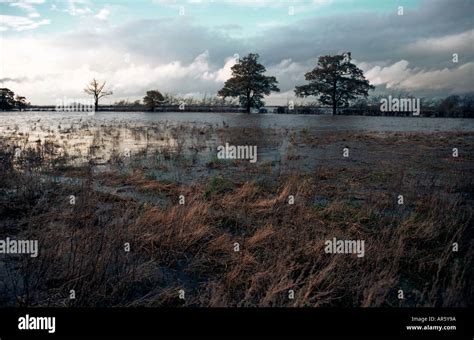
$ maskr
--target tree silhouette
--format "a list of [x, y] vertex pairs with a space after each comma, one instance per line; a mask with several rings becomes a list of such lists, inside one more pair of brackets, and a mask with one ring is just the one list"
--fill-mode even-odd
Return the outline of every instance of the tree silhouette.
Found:
[[7, 88], [0, 88], [0, 109], [3, 110], [9, 110], [13, 109], [15, 105], [14, 92]]
[[155, 107], [163, 102], [164, 102], [165, 98], [164, 97], [159, 91], [155, 90], [151, 90], [146, 92], [146, 96], [142, 99], [147, 109], [154, 111]]
[[460, 106], [461, 100], [460, 96], [456, 95], [451, 95], [447, 97], [439, 104], [439, 109], [440, 113], [444, 116], [453, 116], [456, 112], [460, 110]]
[[16, 105], [20, 111], [24, 110], [29, 104], [24, 96], [20, 96], [18, 94], [15, 98], [15, 101]]
[[101, 84], [94, 78], [84, 90], [87, 94], [94, 96], [95, 111], [98, 111], [98, 107], [99, 99], [109, 95], [111, 95], [114, 93], [111, 91], [105, 91], [104, 88], [106, 83], [105, 81]]
[[310, 83], [305, 85], [296, 86], [295, 90], [295, 94], [300, 97], [312, 96], [319, 96], [319, 101], [323, 104], [332, 106], [333, 115], [335, 115], [338, 107], [348, 105], [349, 101], [356, 99], [359, 96], [367, 97], [369, 89], [375, 89], [365, 78], [362, 70], [352, 63], [350, 53], [339, 55], [319, 57], [317, 67], [305, 74], [305, 79]]
[[259, 55], [251, 53], [246, 56], [239, 59], [238, 63], [231, 67], [232, 77], [226, 81], [223, 88], [218, 92], [218, 96], [225, 98], [228, 97], [238, 97], [241, 105], [245, 108], [247, 113], [250, 113], [251, 108], [255, 107], [258, 108], [264, 105], [263, 99], [264, 95], [268, 95], [273, 91], [278, 92], [280, 91], [276, 84], [278, 83], [275, 77], [271, 76], [265, 76], [266, 68], [258, 62]]

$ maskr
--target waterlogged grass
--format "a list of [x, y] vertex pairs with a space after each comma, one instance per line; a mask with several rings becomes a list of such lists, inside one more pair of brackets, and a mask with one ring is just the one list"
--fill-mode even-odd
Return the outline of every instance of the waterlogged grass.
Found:
[[[468, 306], [473, 304], [474, 259], [472, 220], [473, 136], [469, 134], [450, 135], [435, 139], [429, 136], [383, 135], [344, 133], [314, 134], [307, 130], [292, 134], [293, 143], [306, 145], [311, 151], [286, 163], [285, 157], [253, 166], [247, 162], [220, 162], [214, 169], [200, 153], [187, 155], [180, 143], [169, 145], [161, 152], [132, 152], [130, 160], [118, 153], [113, 160], [101, 163], [90, 154], [84, 154], [85, 164], [75, 165], [65, 152], [54, 152], [44, 143], [32, 147], [12, 139], [0, 140], [0, 237], [39, 239], [41, 257], [1, 260], [8, 270], [0, 272], [0, 306], [246, 306], [347, 307]], [[325, 241], [335, 238], [365, 241], [365, 256], [360, 258], [353, 254], [325, 254]], [[449, 150], [452, 142], [464, 146], [462, 159], [447, 158], [440, 150]], [[183, 129], [194, 136], [192, 130], [176, 128], [172, 132], [174, 140], [182, 140]], [[211, 136], [212, 128], [195, 129], [195, 135]], [[342, 146], [352, 150], [349, 160], [342, 157]], [[244, 136], [243, 131], [227, 130], [226, 136]], [[147, 135], [149, 145], [159, 135], [150, 130]], [[186, 290], [186, 301], [178, 298], [178, 289]], [[76, 301], [68, 298], [70, 288], [76, 291]], [[404, 289], [405, 300], [398, 300], [398, 289]], [[402, 206], [397, 203], [398, 194], [403, 194], [405, 202]], [[453, 242], [459, 243], [459, 252], [452, 252]], [[288, 299], [289, 289], [295, 290], [295, 299]], [[131, 252], [124, 251], [124, 243], [130, 243]], [[102, 135], [116, 133], [106, 127]], [[179, 204], [179, 195], [185, 196], [185, 204]], [[15, 148], [25, 151], [15, 158]], [[290, 151], [298, 156], [303, 147]], [[70, 204], [70, 195], [75, 196], [75, 205]], [[294, 204], [289, 204], [289, 195], [294, 196]], [[53, 181], [58, 176], [69, 180]]]
[[219, 195], [233, 191], [234, 187], [234, 183], [229, 180], [219, 176], [216, 176], [211, 179], [209, 183], [206, 187], [204, 193], [204, 197], [207, 201], [213, 198], [218, 195]]

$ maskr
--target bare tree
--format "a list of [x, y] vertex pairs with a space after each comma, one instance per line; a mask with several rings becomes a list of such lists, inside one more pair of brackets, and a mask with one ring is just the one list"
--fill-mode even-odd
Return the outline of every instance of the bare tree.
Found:
[[114, 93], [111, 91], [105, 91], [104, 88], [106, 83], [105, 81], [101, 84], [94, 78], [84, 90], [87, 94], [94, 96], [95, 111], [98, 111], [98, 105], [99, 99], [109, 95], [111, 95]]

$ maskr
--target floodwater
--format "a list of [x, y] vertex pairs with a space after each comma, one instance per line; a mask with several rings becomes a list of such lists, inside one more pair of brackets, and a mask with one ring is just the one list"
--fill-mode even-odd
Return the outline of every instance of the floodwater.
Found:
[[[308, 115], [212, 113], [193, 113], [175, 112], [161, 113], [111, 112], [95, 113], [27, 112], [1, 112], [0, 117], [0, 137], [20, 149], [41, 146], [43, 150], [71, 165], [93, 164], [96, 171], [107, 171], [110, 164], [126, 162], [132, 159], [142, 161], [151, 159], [176, 170], [176, 157], [187, 159], [187, 168], [192, 172], [190, 179], [201, 176], [199, 171], [209, 171], [216, 159], [217, 146], [227, 143], [234, 145], [254, 145], [258, 147], [258, 162], [269, 162], [274, 169], [283, 165], [303, 171], [312, 171], [320, 163], [341, 161], [340, 153], [346, 142], [337, 138], [324, 147], [318, 147], [295, 141], [295, 136], [306, 136], [317, 138], [333, 132], [353, 133], [362, 132], [381, 134], [394, 133], [425, 133], [429, 134], [457, 132], [466, 133], [474, 132], [474, 119], [399, 117], [376, 117]], [[361, 156], [360, 152], [351, 156], [355, 160]], [[161, 171], [159, 177], [167, 175]], [[392, 157], [391, 153], [387, 153], [387, 157]], [[142, 163], [146, 168], [149, 163]]]
[[186, 124], [201, 125], [227, 125], [233, 127], [251, 127], [258, 126], [262, 128], [305, 128], [330, 131], [339, 131], [343, 130], [356, 131], [391, 132], [467, 132], [474, 131], [474, 119], [450, 118], [396, 117], [341, 116], [319, 115], [267, 114], [223, 113], [200, 113], [178, 112], [155, 113], [143, 112], [113, 112], [95, 113], [91, 116], [87, 113], [41, 112], [0, 112], [0, 133], [7, 127], [31, 125], [38, 121], [45, 125], [69, 124], [79, 121], [92, 121], [98, 124], [112, 125], [126, 123], [145, 125], [162, 122], [172, 125]]

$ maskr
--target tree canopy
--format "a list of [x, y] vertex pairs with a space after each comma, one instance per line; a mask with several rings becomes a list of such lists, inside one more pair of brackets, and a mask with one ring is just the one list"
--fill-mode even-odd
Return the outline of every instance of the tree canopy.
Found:
[[305, 79], [310, 83], [295, 87], [295, 94], [300, 97], [313, 96], [317, 96], [323, 105], [332, 105], [333, 115], [337, 113], [337, 108], [343, 106], [347, 106], [349, 102], [360, 96], [368, 97], [368, 90], [375, 88], [365, 78], [362, 70], [352, 63], [350, 53], [332, 56], [328, 55], [319, 57], [317, 66], [311, 71], [305, 74]]
[[12, 110], [17, 107], [20, 111], [26, 108], [29, 104], [26, 99], [25, 97], [17, 95], [16, 98], [14, 92], [7, 88], [0, 88], [0, 110]]
[[165, 101], [165, 97], [157, 90], [151, 90], [146, 92], [146, 96], [142, 99], [147, 109], [154, 111], [154, 108], [159, 105]]
[[272, 76], [265, 76], [266, 68], [258, 62], [259, 55], [251, 53], [241, 59], [231, 68], [232, 72], [231, 78], [226, 81], [223, 88], [218, 92], [218, 96], [225, 98], [228, 97], [237, 97], [240, 103], [246, 110], [249, 114], [251, 108], [259, 108], [264, 105], [263, 98], [265, 95], [269, 95], [272, 91], [279, 92], [276, 78]]
[[10, 90], [7, 88], [1, 88], [0, 91], [0, 109], [5, 110], [9, 110], [13, 109], [15, 105], [14, 92]]

